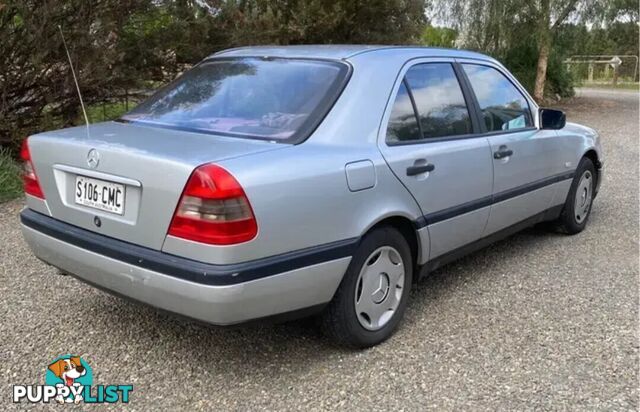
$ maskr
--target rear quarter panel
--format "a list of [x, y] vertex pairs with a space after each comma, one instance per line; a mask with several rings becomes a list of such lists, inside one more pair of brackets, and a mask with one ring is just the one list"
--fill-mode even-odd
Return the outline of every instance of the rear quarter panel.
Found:
[[[209, 246], [168, 236], [162, 249], [167, 252], [210, 263], [233, 263], [257, 259], [337, 241], [361, 237], [371, 226], [387, 217], [402, 216], [414, 221], [420, 215], [417, 205], [411, 196], [392, 174], [374, 145], [369, 149], [358, 147], [335, 147], [308, 142], [281, 150], [227, 160], [218, 164], [231, 172], [243, 187], [249, 199], [258, 223], [258, 236], [250, 242], [232, 246]], [[353, 192], [349, 190], [344, 166], [353, 161], [366, 159], [372, 161], [375, 172], [375, 184], [372, 188]]]

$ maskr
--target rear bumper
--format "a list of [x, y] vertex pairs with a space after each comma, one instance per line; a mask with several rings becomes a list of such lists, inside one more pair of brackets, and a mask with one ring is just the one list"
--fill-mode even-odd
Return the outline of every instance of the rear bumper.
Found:
[[266, 259], [234, 265], [209, 265], [147, 249], [81, 229], [26, 209], [21, 214], [23, 236], [38, 258], [97, 287], [155, 307], [212, 324], [227, 325], [293, 312], [324, 304], [331, 300], [351, 259], [355, 241], [346, 241]]

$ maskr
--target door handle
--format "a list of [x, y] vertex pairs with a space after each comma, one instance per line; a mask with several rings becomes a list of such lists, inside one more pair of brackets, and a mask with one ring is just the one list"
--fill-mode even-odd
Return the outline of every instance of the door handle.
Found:
[[508, 150], [506, 146], [500, 146], [498, 150], [499, 151], [494, 152], [494, 159], [500, 159], [514, 155], [513, 154], [513, 150], [509, 149]]
[[418, 165], [414, 165], [407, 168], [406, 172], [407, 176], [413, 176], [424, 173], [433, 171], [435, 168], [434, 164], [428, 163], [426, 164]]

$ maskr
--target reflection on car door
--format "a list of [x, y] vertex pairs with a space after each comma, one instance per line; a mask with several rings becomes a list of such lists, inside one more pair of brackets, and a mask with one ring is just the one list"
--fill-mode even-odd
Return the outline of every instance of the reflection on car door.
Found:
[[486, 65], [465, 63], [461, 64], [474, 93], [479, 107], [482, 126], [487, 134], [491, 149], [494, 174], [493, 203], [485, 235], [495, 232], [524, 220], [547, 209], [552, 200], [554, 192], [554, 176], [564, 171], [558, 169], [558, 139], [555, 131], [539, 130], [534, 126], [532, 114], [527, 100], [509, 79], [496, 68]]
[[419, 204], [424, 215], [418, 226], [428, 226], [431, 250], [422, 252], [431, 259], [475, 240], [482, 236], [489, 214], [493, 176], [491, 154], [487, 137], [473, 136], [477, 123], [470, 114], [467, 103], [469, 96], [465, 96], [460, 86], [457, 75], [452, 63], [440, 60], [419, 63], [411, 67], [398, 87], [388, 118], [385, 139], [379, 139], [379, 145], [384, 157], [394, 173], [412, 194]]

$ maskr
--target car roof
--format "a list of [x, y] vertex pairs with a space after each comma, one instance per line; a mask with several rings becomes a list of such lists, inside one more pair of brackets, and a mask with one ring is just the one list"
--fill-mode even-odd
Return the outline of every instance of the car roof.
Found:
[[358, 56], [383, 52], [399, 58], [430, 57], [455, 57], [495, 61], [490, 57], [479, 53], [463, 50], [432, 47], [375, 45], [296, 45], [292, 46], [252, 46], [235, 48], [223, 50], [208, 57], [274, 57], [297, 58], [317, 58], [322, 59], [345, 60]]

